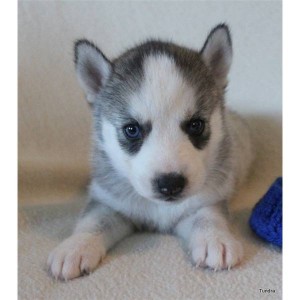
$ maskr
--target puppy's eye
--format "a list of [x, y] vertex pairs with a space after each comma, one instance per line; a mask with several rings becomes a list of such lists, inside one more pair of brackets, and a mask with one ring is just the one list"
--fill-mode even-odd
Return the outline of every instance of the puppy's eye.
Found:
[[189, 134], [192, 135], [201, 135], [203, 133], [205, 126], [205, 122], [200, 119], [192, 119], [187, 125], [187, 129]]
[[141, 129], [138, 124], [129, 124], [125, 126], [124, 126], [123, 130], [125, 135], [128, 139], [137, 139], [141, 138]]

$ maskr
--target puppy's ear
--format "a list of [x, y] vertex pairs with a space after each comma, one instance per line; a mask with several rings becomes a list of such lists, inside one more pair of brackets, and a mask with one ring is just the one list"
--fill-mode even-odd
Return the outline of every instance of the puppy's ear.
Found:
[[221, 24], [212, 29], [212, 30], [209, 34], [205, 43], [201, 51], [202, 58], [207, 66], [211, 71], [218, 85], [222, 87], [226, 87], [227, 81], [227, 75], [229, 71], [231, 65], [232, 59], [232, 45], [230, 33], [229, 28], [225, 24]]
[[75, 58], [76, 71], [79, 82], [85, 93], [88, 101], [92, 105], [94, 102], [97, 94], [106, 83], [109, 77], [112, 70], [112, 64], [96, 46], [92, 43], [86, 40], [78, 40], [75, 44], [74, 50]]

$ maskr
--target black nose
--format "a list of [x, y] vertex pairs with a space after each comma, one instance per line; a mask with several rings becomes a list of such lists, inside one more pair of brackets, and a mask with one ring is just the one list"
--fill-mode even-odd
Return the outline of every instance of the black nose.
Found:
[[183, 190], [186, 184], [186, 180], [185, 177], [178, 173], [169, 173], [165, 174], [160, 174], [154, 181], [154, 187], [156, 191], [157, 191], [164, 196], [176, 196], [180, 194]]

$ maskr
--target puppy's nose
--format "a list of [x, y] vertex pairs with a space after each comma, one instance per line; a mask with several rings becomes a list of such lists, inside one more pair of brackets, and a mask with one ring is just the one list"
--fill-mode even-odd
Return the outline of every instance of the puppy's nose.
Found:
[[180, 194], [183, 190], [186, 184], [186, 180], [185, 177], [178, 173], [168, 173], [166, 174], [160, 174], [155, 180], [155, 189], [161, 194], [165, 196], [176, 196]]

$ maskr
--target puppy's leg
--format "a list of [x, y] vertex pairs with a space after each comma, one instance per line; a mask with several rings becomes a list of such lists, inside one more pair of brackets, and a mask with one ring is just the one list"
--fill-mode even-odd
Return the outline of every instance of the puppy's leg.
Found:
[[106, 254], [107, 250], [111, 248], [114, 244], [133, 232], [134, 228], [133, 224], [123, 217], [109, 208], [96, 201], [92, 200], [87, 206], [79, 220], [73, 234], [54, 249], [50, 254], [48, 260], [48, 264], [49, 270], [53, 277], [66, 280], [72, 279], [84, 274], [92, 271], [97, 267], [101, 260]]
[[175, 229], [175, 232], [186, 241], [191, 252], [192, 259], [196, 266], [209, 267], [215, 270], [224, 269], [229, 269], [237, 264], [241, 261], [243, 254], [242, 246], [231, 233], [228, 227], [226, 218], [219, 205], [214, 206], [205, 207], [198, 210], [195, 214], [191, 215], [179, 222]]

